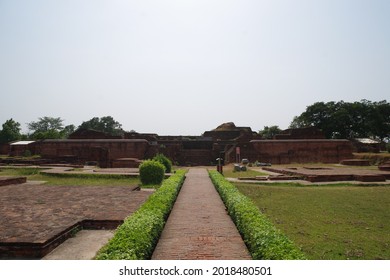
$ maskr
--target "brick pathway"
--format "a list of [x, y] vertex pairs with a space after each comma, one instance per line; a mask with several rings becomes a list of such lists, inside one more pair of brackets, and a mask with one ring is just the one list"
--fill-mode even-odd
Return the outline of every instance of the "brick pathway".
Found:
[[171, 213], [152, 257], [154, 260], [165, 259], [178, 259], [228, 260], [251, 259], [248, 251], [243, 241], [234, 224], [225, 210], [224, 205], [208, 176], [207, 170], [200, 168], [192, 168], [187, 174], [186, 179]]

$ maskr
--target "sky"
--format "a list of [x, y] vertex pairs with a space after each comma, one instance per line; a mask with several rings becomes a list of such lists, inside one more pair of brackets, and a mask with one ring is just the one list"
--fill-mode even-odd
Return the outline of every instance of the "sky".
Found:
[[44, 116], [59, 117], [64, 120], [64, 125], [78, 125], [94, 117], [111, 116], [122, 125], [123, 130], [164, 135], [199, 135], [226, 122], [233, 122], [238, 126], [249, 126], [255, 131], [274, 125], [286, 130], [294, 117], [305, 111], [306, 107], [316, 102], [341, 101], [352, 102], [364, 99], [372, 101], [388, 100], [390, 84], [390, 0], [293, 0], [140, 0], [0, 0], [0, 125], [11, 118], [20, 123], [24, 132], [28, 132], [26, 124]]

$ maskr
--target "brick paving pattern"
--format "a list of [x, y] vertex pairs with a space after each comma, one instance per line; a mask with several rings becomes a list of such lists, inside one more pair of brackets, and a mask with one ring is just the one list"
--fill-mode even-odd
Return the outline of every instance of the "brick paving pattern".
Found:
[[161, 259], [180, 260], [190, 259], [193, 260], [199, 259], [206, 260], [232, 260], [251, 259], [250, 255], [242, 239], [230, 217], [227, 213], [224, 205], [213, 185], [209, 177], [206, 169], [198, 168], [193, 168], [186, 174], [186, 179], [154, 252], [152, 258], [156, 260]]
[[123, 220], [137, 209], [147, 198], [152, 193], [147, 191], [132, 191], [132, 187], [80, 187], [36, 185], [28, 184], [2, 186], [0, 189], [0, 243], [15, 242], [24, 242], [41, 243], [58, 234], [77, 223], [86, 220], [101, 220], [118, 221]]

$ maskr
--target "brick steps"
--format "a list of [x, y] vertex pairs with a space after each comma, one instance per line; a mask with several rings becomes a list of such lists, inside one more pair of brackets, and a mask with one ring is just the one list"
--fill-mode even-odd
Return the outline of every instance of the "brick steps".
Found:
[[16, 184], [21, 184], [26, 183], [27, 179], [26, 177], [10, 177], [0, 176], [0, 186], [4, 186]]
[[0, 242], [0, 259], [6, 260], [15, 259], [40, 259], [50, 252], [66, 240], [71, 237], [77, 232], [84, 229], [116, 229], [119, 225], [123, 223], [123, 220], [85, 220], [77, 223], [69, 227], [62, 231], [58, 234], [52, 237], [48, 240], [44, 242]]

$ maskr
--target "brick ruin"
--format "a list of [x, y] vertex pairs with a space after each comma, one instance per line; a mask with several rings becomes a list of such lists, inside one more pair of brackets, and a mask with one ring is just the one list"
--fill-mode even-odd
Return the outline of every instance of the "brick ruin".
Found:
[[[59, 162], [64, 162], [84, 164], [88, 162], [96, 162], [102, 167], [127, 167], [139, 164], [140, 160], [150, 158], [158, 153], [162, 153], [171, 159], [175, 164], [184, 166], [216, 164], [218, 158], [222, 158], [225, 163], [232, 163], [244, 158], [252, 162], [258, 161], [276, 164], [321, 162], [326, 163], [337, 163], [344, 159], [352, 158], [352, 144], [347, 140], [325, 140], [321, 131], [312, 128], [295, 130], [286, 130], [272, 140], [265, 140], [249, 127], [238, 127], [231, 123], [225, 123], [215, 129], [205, 132], [200, 136], [160, 136], [156, 134], [145, 134], [134, 132], [125, 133], [121, 136], [111, 136], [107, 134], [91, 130], [78, 130], [67, 139], [36, 141], [25, 146], [33, 154], [39, 154], [43, 158]], [[11, 146], [9, 155], [14, 153]], [[17, 152], [20, 153], [20, 145]]]
[[316, 162], [325, 163], [337, 163], [344, 159], [352, 158], [352, 150], [351, 143], [347, 140], [308, 139], [298, 139], [296, 140], [255, 140], [251, 142], [254, 152], [254, 157], [258, 157], [263, 161], [275, 164], [304, 163], [312, 163]]
[[324, 134], [321, 130], [317, 129], [314, 127], [306, 127], [304, 128], [286, 129], [279, 134], [275, 135], [274, 139], [278, 140], [299, 139], [325, 139], [325, 135]]
[[147, 140], [143, 139], [68, 139], [66, 140], [45, 140], [37, 143], [35, 150], [35, 154], [40, 154], [43, 158], [60, 160], [65, 162], [76, 163], [96, 162], [101, 167], [112, 167], [112, 163], [116, 160], [126, 158], [142, 159], [146, 157], [150, 145]]

